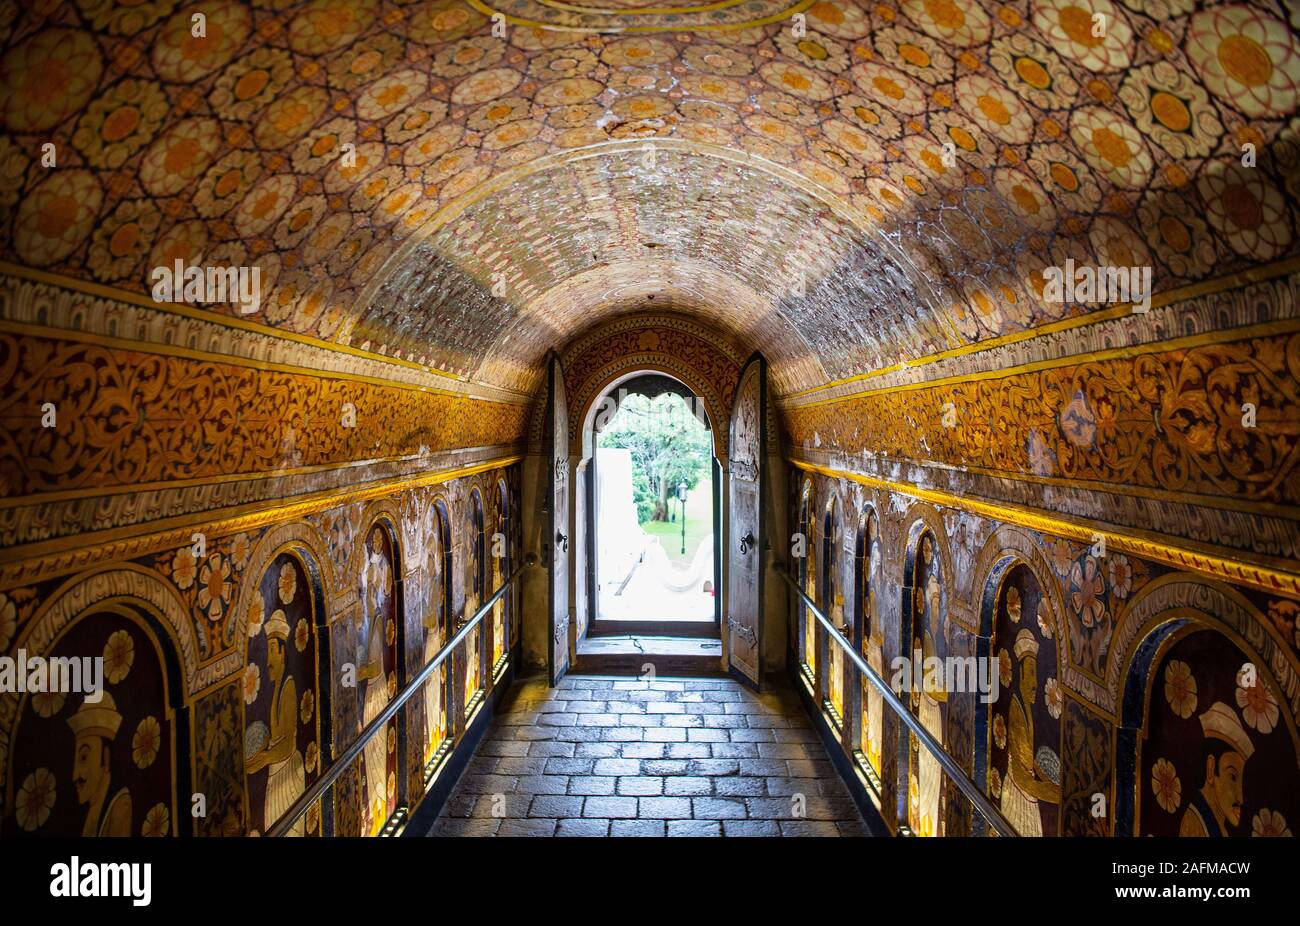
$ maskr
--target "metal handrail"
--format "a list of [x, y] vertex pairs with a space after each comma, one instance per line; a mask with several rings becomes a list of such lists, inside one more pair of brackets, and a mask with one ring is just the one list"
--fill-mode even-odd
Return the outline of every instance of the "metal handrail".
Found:
[[433, 673], [470, 634], [504, 596], [511, 586], [532, 563], [525, 562], [514, 569], [493, 594], [391, 701], [383, 711], [363, 729], [357, 738], [295, 802], [291, 807], [265, 834], [269, 837], [283, 836], [338, 779], [362, 752], [368, 743], [406, 703], [412, 697], [418, 692]]
[[831, 638], [837, 642], [855, 666], [880, 693], [884, 701], [932, 755], [961, 791], [1000, 835], [1010, 837], [1018, 835], [1012, 826], [966, 773], [902, 702], [892, 688], [862, 657], [784, 568], [776, 568], [777, 572], [790, 586], [804, 605], [830, 633]]

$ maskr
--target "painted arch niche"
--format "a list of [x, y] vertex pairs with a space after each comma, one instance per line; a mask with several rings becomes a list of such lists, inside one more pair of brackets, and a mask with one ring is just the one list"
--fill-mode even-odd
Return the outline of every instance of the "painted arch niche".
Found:
[[1037, 577], [1027, 565], [1019, 563], [1010, 566], [998, 588], [993, 623], [993, 652], [998, 664], [998, 695], [990, 710], [988, 730], [988, 793], [1019, 836], [1059, 835], [1061, 819], [1061, 718], [1063, 699], [1059, 684], [1058, 651], [1051, 621]]
[[[928, 659], [947, 659], [947, 598], [942, 559], [934, 531], [919, 526], [913, 528], [905, 572], [906, 597], [904, 606], [908, 609], [909, 649], [912, 659], [908, 697], [909, 709], [936, 741], [946, 747], [944, 728], [948, 697], [943, 676], [922, 671]], [[943, 836], [944, 804], [943, 770], [938, 761], [913, 733], [907, 732], [907, 822], [916, 836]]]
[[[450, 636], [449, 622], [452, 605], [452, 552], [450, 536], [450, 520], [446, 500], [439, 496], [428, 507], [426, 520], [427, 552], [424, 619], [424, 663], [431, 661], [446, 643]], [[449, 747], [449, 715], [448, 662], [444, 661], [424, 684], [424, 760], [427, 775], [432, 772], [436, 760], [445, 753], [444, 745]]]
[[[366, 535], [360, 586], [360, 623], [355, 641], [356, 699], [358, 713], [352, 737], [356, 736], [382, 713], [401, 686], [398, 674], [400, 585], [394, 531], [385, 520], [373, 522]], [[342, 778], [335, 808], [337, 835], [378, 836], [399, 805], [399, 712], [367, 743], [354, 767]]]
[[[866, 509], [860, 516], [855, 550], [857, 587], [856, 594], [862, 653], [871, 668], [883, 676], [884, 627], [879, 613], [878, 594], [881, 587], [881, 559], [877, 519], [874, 510]], [[882, 754], [884, 731], [884, 701], [878, 690], [863, 676], [860, 681], [861, 699], [860, 746], [873, 772], [878, 776], [882, 774]]]
[[[242, 687], [245, 709], [244, 762], [250, 834], [262, 834], [281, 818], [317, 777], [321, 766], [321, 709], [318, 685], [320, 658], [317, 628], [322, 603], [319, 588], [303, 559], [292, 550], [278, 552], [262, 574], [249, 605], [247, 655]], [[288, 835], [321, 835], [319, 804], [297, 820]]]
[[1176, 836], [1292, 836], [1300, 816], [1300, 790], [1296, 787], [1298, 749], [1295, 722], [1277, 696], [1274, 681], [1225, 635], [1197, 623], [1186, 622], [1163, 641], [1145, 681], [1145, 740], [1139, 744], [1135, 835]]
[[103, 658], [102, 692], [96, 701], [91, 694], [55, 692], [28, 693], [21, 696], [1, 831], [7, 836], [170, 836], [178, 833], [177, 805], [176, 726], [164, 651], [143, 611], [127, 603], [106, 603], [97, 606], [69, 626], [42, 656], [51, 659]]

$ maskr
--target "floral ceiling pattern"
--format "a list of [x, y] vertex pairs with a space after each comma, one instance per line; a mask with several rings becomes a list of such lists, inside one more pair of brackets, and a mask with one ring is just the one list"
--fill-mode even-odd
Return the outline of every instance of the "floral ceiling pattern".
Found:
[[7, 261], [145, 294], [151, 268], [174, 262], [259, 266], [269, 295], [251, 320], [501, 385], [532, 388], [544, 349], [631, 307], [618, 293], [668, 266], [655, 308], [698, 301], [724, 284], [737, 296], [726, 334], [771, 354], [774, 386], [784, 393], [1079, 314], [1094, 306], [1044, 300], [1042, 267], [1064, 261], [1152, 266], [1158, 291], [1295, 254], [1299, 196], [1300, 14], [1268, 1], [1199, 4], [1186, 0], [1098, 0], [728, 3], [671, 17], [636, 1], [611, 5], [372, 0], [145, 2], [0, 2], [0, 249]]

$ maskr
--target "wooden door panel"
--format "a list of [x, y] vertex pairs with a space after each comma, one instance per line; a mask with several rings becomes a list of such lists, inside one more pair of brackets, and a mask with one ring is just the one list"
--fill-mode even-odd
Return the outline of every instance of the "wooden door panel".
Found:
[[765, 443], [764, 437], [766, 378], [765, 360], [756, 353], [742, 370], [730, 423], [728, 473], [728, 565], [727, 629], [729, 636], [728, 653], [732, 672], [756, 686], [762, 683], [762, 636], [764, 539], [763, 534], [764, 509], [763, 486]]
[[569, 669], [569, 638], [569, 471], [568, 409], [563, 377], [558, 358], [552, 355], [549, 366], [548, 433], [548, 450], [550, 466], [549, 506], [550, 510], [548, 537], [544, 538], [550, 549], [549, 564], [549, 668], [550, 684], [555, 685]]

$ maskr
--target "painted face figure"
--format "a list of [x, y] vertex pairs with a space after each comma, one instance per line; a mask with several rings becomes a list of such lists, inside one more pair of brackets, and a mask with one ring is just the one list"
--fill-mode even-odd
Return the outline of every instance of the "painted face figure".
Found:
[[1238, 751], [1226, 751], [1216, 759], [1212, 756], [1206, 758], [1206, 777], [1205, 792], [1208, 800], [1217, 812], [1222, 814], [1225, 820], [1235, 827], [1240, 823], [1242, 811], [1245, 759]]
[[106, 788], [108, 773], [108, 753], [102, 738], [91, 734], [84, 734], [76, 738], [74, 750], [73, 780], [79, 804], [87, 804]]
[[281, 640], [273, 638], [268, 640], [267, 647], [267, 658], [268, 672], [273, 682], [278, 683], [283, 676], [285, 664], [284, 653], [284, 645]]

